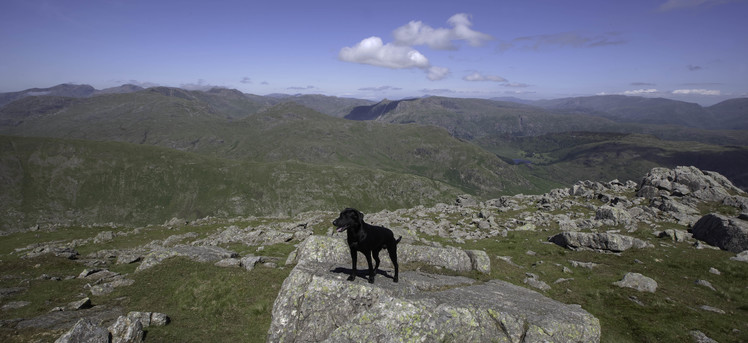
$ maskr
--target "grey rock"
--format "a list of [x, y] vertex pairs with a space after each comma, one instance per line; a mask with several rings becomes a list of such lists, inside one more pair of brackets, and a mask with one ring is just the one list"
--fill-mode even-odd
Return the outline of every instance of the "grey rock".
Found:
[[137, 320], [141, 322], [143, 329], [147, 328], [151, 326], [164, 326], [168, 324], [170, 320], [166, 314], [155, 312], [150, 312], [132, 311], [127, 314], [127, 317], [132, 321]]
[[737, 254], [736, 256], [729, 258], [732, 260], [742, 262], [748, 262], [748, 250], [747, 250]]
[[249, 255], [240, 259], [240, 264], [248, 271], [249, 271], [253, 270], [256, 265], [261, 263], [264, 261], [262, 256], [258, 256]]
[[594, 233], [572, 232], [563, 232], [549, 238], [549, 241], [566, 248], [573, 249], [589, 249], [599, 251], [621, 252], [633, 248], [645, 248], [652, 247], [652, 245], [639, 239], [624, 235], [609, 233]]
[[0, 308], [4, 311], [9, 310], [22, 308], [31, 304], [31, 302], [27, 301], [12, 301], [5, 304]]
[[703, 310], [720, 314], [724, 314], [726, 313], [724, 310], [714, 307], [706, 305], [702, 305], [702, 306], [698, 307]]
[[668, 229], [661, 232], [657, 237], [664, 238], [669, 238], [675, 242], [686, 242], [692, 238], [692, 234], [684, 230], [672, 229]]
[[[600, 327], [597, 319], [576, 305], [566, 305], [545, 297], [536, 292], [501, 281], [494, 280], [478, 285], [457, 286], [444, 290], [426, 291], [409, 282], [412, 278], [420, 283], [430, 282], [412, 272], [403, 272], [400, 283], [385, 282], [372, 284], [346, 281], [345, 273], [330, 272], [334, 265], [309, 262], [297, 265], [285, 281], [273, 306], [272, 322], [268, 334], [268, 342], [343, 342], [408, 341], [432, 342], [439, 341], [512, 341], [598, 342], [600, 338]], [[443, 278], [433, 274], [432, 278]], [[453, 282], [449, 276], [446, 282]]]
[[731, 218], [718, 214], [709, 214], [704, 216], [695, 223], [692, 229], [693, 237], [709, 244], [731, 252], [738, 253], [748, 249], [748, 222], [735, 218]]
[[545, 291], [550, 290], [551, 288], [548, 284], [541, 280], [539, 278], [536, 274], [530, 273], [526, 273], [526, 278], [522, 282], [534, 288], [539, 289]]
[[696, 280], [695, 284], [711, 289], [712, 291], [716, 291], [716, 290], [710, 282], [706, 280], [698, 279], [700, 280]]
[[139, 319], [128, 316], [120, 316], [109, 328], [109, 332], [111, 332], [112, 338], [111, 343], [133, 343], [142, 342], [144, 337], [143, 325]]
[[104, 231], [97, 234], [97, 235], [94, 239], [94, 243], [99, 244], [111, 241], [115, 238], [114, 232], [110, 231]]
[[109, 343], [109, 331], [102, 327], [93, 323], [90, 319], [80, 319], [71, 329], [57, 339], [54, 343]]
[[83, 299], [69, 303], [67, 307], [68, 309], [72, 310], [76, 310], [87, 309], [92, 307], [92, 303], [90, 298], [88, 297], [83, 298]]
[[702, 332], [698, 330], [694, 330], [689, 333], [692, 338], [694, 343], [718, 343], [718, 342], [712, 339], [707, 336]]
[[215, 266], [222, 267], [241, 267], [241, 260], [238, 258], [228, 258], [219, 261], [214, 264]]
[[177, 256], [185, 257], [197, 262], [216, 262], [227, 258], [238, 257], [237, 253], [226, 249], [214, 246], [200, 246], [178, 245], [168, 248], [159, 248], [146, 255], [140, 265], [135, 272], [144, 270], [154, 266], [169, 258]]
[[625, 274], [622, 280], [612, 283], [615, 285], [621, 287], [631, 288], [641, 292], [647, 292], [654, 293], [658, 286], [657, 282], [653, 279], [645, 276], [641, 274], [629, 272], [630, 273]]
[[609, 221], [613, 225], [626, 225], [631, 224], [633, 220], [631, 216], [626, 210], [616, 207], [608, 205], [603, 205], [605, 206], [601, 206], [596, 210], [595, 219], [600, 220]]
[[709, 272], [716, 275], [721, 275], [721, 272], [717, 269], [713, 267], [710, 267]]
[[114, 307], [103, 305], [98, 305], [91, 308], [74, 311], [57, 311], [49, 312], [39, 316], [18, 321], [13, 328], [21, 330], [26, 329], [55, 330], [60, 330], [72, 328], [80, 319], [87, 319], [94, 323], [110, 322], [114, 320], [124, 312], [120, 307]]

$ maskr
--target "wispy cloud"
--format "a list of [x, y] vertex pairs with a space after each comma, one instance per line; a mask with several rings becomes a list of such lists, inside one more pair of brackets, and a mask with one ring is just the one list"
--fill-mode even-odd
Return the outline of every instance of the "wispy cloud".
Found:
[[669, 0], [664, 3], [657, 8], [661, 11], [667, 11], [698, 7], [705, 6], [710, 6], [723, 4], [735, 1], [736, 0]]
[[538, 50], [550, 47], [592, 48], [613, 45], [618, 45], [627, 43], [628, 41], [620, 37], [620, 33], [614, 32], [610, 32], [599, 35], [592, 36], [588, 36], [575, 32], [565, 32], [561, 33], [517, 37], [511, 41], [500, 43], [498, 50], [503, 52], [514, 48], [534, 50]]
[[468, 81], [483, 81], [502, 82], [506, 82], [508, 81], [504, 78], [500, 76], [496, 75], [485, 75], [478, 72], [474, 72], [470, 74], [463, 77], [463, 80]]
[[288, 90], [305, 90], [314, 89], [317, 87], [310, 85], [309, 85], [305, 87], [293, 86], [291, 87], [287, 87]]
[[721, 95], [721, 91], [720, 90], [698, 89], [680, 89], [672, 91], [672, 94], [687, 95], [697, 95], [716, 96]]
[[250, 84], [252, 83], [251, 78], [247, 77], [243, 77], [239, 82], [243, 84]]
[[218, 86], [210, 84], [205, 80], [204, 79], [200, 79], [195, 83], [185, 83], [180, 85], [180, 88], [182, 88], [186, 90], [191, 90], [206, 91], [215, 88], [226, 88], [224, 87]]
[[399, 87], [387, 86], [380, 86], [378, 87], [366, 87], [360, 88], [357, 90], [362, 91], [372, 91], [376, 92], [389, 91], [396, 91], [401, 90], [403, 89]]
[[656, 94], [660, 92], [657, 89], [653, 88], [648, 88], [650, 89], [646, 89], [628, 90], [623, 92], [622, 94], [624, 95], [635, 96]]
[[701, 66], [694, 65], [690, 65], [690, 64], [685, 67], [690, 71], [697, 71], [703, 69]]
[[457, 93], [455, 90], [443, 88], [439, 88], [441, 89], [421, 89], [420, 92], [427, 94], [448, 94]]
[[412, 46], [425, 45], [438, 50], [456, 50], [455, 41], [466, 41], [472, 46], [477, 46], [492, 38], [491, 36], [471, 29], [472, 24], [468, 15], [463, 13], [452, 15], [447, 21], [451, 28], [433, 28], [418, 21], [413, 21], [394, 30], [393, 34], [395, 39], [392, 43], [384, 43], [381, 37], [373, 36], [362, 40], [358, 43], [351, 47], [343, 47], [337, 56], [341, 61], [364, 64], [394, 69], [407, 69], [414, 68], [423, 70], [427, 75], [428, 79], [434, 81], [443, 79], [449, 75], [449, 69], [441, 66], [432, 66], [428, 58]]
[[501, 85], [505, 87], [516, 88], [523, 88], [530, 87], [531, 85], [523, 83], [513, 82], [512, 83], [508, 83]]
[[645, 82], [633, 82], [629, 84], [632, 86], [656, 86], [656, 84], [655, 83]]

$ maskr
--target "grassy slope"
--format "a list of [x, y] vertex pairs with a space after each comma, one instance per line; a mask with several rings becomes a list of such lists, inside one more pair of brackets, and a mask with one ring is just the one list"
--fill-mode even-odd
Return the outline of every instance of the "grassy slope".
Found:
[[3, 177], [0, 181], [0, 199], [3, 204], [2, 228], [29, 226], [35, 224], [113, 222], [137, 225], [162, 222], [173, 217], [192, 219], [207, 216], [227, 216], [269, 214], [292, 214], [315, 209], [340, 208], [353, 205], [370, 210], [396, 208], [450, 201], [462, 191], [441, 182], [418, 176], [359, 167], [351, 164], [331, 166], [292, 161], [259, 163], [218, 158], [155, 147], [139, 146], [120, 143], [0, 136], [0, 158]]

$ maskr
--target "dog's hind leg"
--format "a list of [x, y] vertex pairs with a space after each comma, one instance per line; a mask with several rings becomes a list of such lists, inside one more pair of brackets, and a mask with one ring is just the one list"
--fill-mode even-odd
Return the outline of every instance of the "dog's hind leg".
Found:
[[375, 261], [374, 271], [376, 272], [379, 268], [380, 263], [379, 254], [380, 250], [374, 250], [372, 253], [374, 261]]
[[395, 269], [395, 273], [394, 276], [393, 281], [397, 283], [398, 281], [399, 272], [399, 268], [397, 258], [397, 253], [396, 246], [392, 246], [394, 247], [388, 247], [388, 250], [389, 256]]
[[355, 279], [357, 272], [357, 267], [356, 269], [357, 263], [357, 253], [359, 253], [355, 250], [351, 249], [350, 251], [351, 255], [352, 265], [351, 275], [347, 278], [348, 281], [352, 281]]

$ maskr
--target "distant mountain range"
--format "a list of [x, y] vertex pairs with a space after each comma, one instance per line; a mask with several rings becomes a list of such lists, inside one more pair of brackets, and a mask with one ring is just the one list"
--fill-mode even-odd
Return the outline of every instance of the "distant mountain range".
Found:
[[654, 166], [692, 165], [724, 174], [739, 186], [748, 189], [748, 99], [733, 99], [708, 107], [673, 100], [618, 96], [602, 96], [526, 102], [436, 97], [376, 102], [319, 95], [254, 95], [223, 87], [200, 92], [168, 87], [143, 88], [131, 85], [101, 90], [85, 85], [61, 85], [0, 94], [0, 219], [1, 226], [31, 225], [36, 222], [88, 223], [110, 221], [138, 224], [163, 221], [174, 216], [193, 218], [209, 215], [278, 214], [351, 206], [369, 210], [391, 209], [453, 201], [455, 194], [468, 193], [483, 199], [518, 193], [538, 193], [583, 179], [602, 180], [638, 178]]

